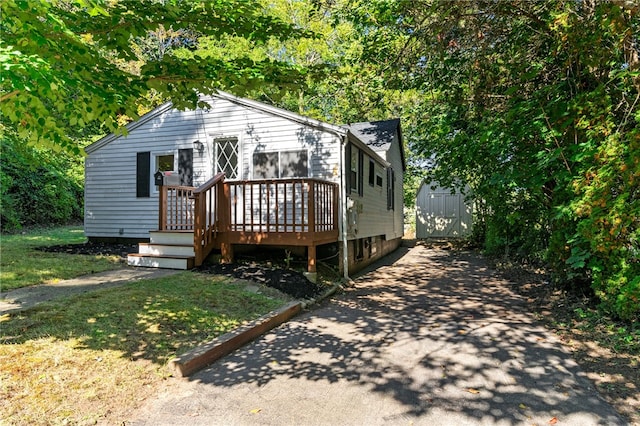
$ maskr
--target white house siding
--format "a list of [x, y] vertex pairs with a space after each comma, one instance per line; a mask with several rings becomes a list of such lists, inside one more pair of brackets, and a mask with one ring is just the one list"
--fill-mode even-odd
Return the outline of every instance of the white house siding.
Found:
[[307, 149], [309, 174], [313, 177], [339, 182], [339, 172], [340, 139], [337, 135], [309, 127], [291, 120], [237, 104], [226, 99], [208, 98], [210, 109], [193, 111], [168, 110], [132, 129], [127, 136], [118, 137], [106, 143], [97, 142], [96, 149], [89, 147], [85, 165], [85, 234], [92, 238], [128, 238], [143, 239], [148, 238], [148, 232], [158, 228], [158, 194], [149, 175], [151, 189], [149, 198], [136, 198], [136, 153], [151, 151], [151, 176], [154, 171], [153, 155], [164, 152], [178, 154], [178, 149], [194, 149], [194, 141], [198, 140], [205, 145], [202, 154], [197, 150], [193, 151], [194, 186], [201, 185], [213, 176], [213, 142], [216, 137], [238, 137], [241, 150], [241, 179], [252, 179], [252, 158], [255, 151], [270, 152]]
[[382, 175], [382, 186], [378, 186], [375, 181], [372, 187], [368, 180], [371, 155], [364, 154], [363, 193], [362, 197], [356, 192], [352, 192], [348, 195], [354, 202], [353, 210], [356, 216], [355, 227], [351, 219], [349, 237], [350, 239], [363, 238], [383, 235], [386, 240], [401, 238], [403, 234], [403, 167], [397, 141], [395, 141], [390, 150], [376, 153], [387, 161], [393, 169], [395, 174], [395, 187], [394, 208], [391, 210], [387, 208], [387, 188], [388, 176], [386, 167], [374, 159], [375, 175], [376, 180], [378, 175]]
[[177, 159], [178, 149], [192, 148], [194, 140], [198, 139], [198, 124], [196, 111], [182, 112], [170, 110], [150, 120], [134, 129], [125, 137], [119, 137], [94, 151], [90, 151], [85, 160], [85, 234], [89, 237], [114, 238], [132, 238], [141, 239], [148, 238], [148, 230], [157, 229], [158, 213], [158, 196], [150, 174], [151, 196], [147, 198], [136, 198], [136, 153], [151, 151], [151, 166], [153, 170], [153, 155], [157, 153], [170, 152], [175, 154]]
[[213, 145], [215, 138], [229, 136], [239, 138], [242, 155], [240, 178], [249, 180], [253, 178], [253, 154], [257, 152], [277, 152], [293, 150], [307, 150], [309, 162], [309, 176], [339, 182], [339, 154], [340, 150], [338, 136], [311, 128], [287, 119], [256, 110], [222, 99], [209, 100], [213, 108], [207, 111], [201, 112], [207, 135], [206, 160], [212, 169], [214, 152]]

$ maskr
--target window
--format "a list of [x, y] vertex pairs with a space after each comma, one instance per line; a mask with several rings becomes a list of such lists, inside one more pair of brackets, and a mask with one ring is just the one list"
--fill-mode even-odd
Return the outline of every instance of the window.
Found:
[[237, 137], [214, 138], [214, 147], [215, 151], [214, 168], [215, 173], [225, 172], [225, 179], [238, 179], [239, 175], [239, 145]]
[[358, 179], [357, 170], [357, 156], [358, 150], [350, 144], [348, 152], [350, 168], [349, 179], [351, 192], [357, 192], [357, 177]]
[[280, 171], [281, 169], [280, 177], [284, 178], [289, 177], [308, 177], [308, 154], [306, 150], [301, 150], [299, 151], [285, 151], [280, 153]]
[[374, 186], [375, 182], [375, 161], [371, 158], [369, 158], [369, 160], [368, 181], [370, 186]]
[[259, 152], [261, 153], [254, 153], [253, 158], [253, 175], [254, 179], [264, 179], [279, 178], [279, 156], [277, 152], [269, 153]]
[[364, 162], [364, 153], [351, 144], [348, 144], [347, 153], [350, 166], [349, 180], [351, 192], [356, 192], [360, 195], [363, 196], [363, 184]]
[[156, 155], [156, 171], [174, 171], [174, 154], [164, 154], [162, 155]]
[[[176, 171], [176, 162], [175, 164], [176, 155], [172, 152], [161, 152], [152, 154], [154, 162], [152, 172], [150, 178], [148, 175], [147, 179], [153, 178], [153, 174], [158, 171]], [[154, 186], [154, 191], [158, 192], [158, 186]], [[178, 185], [180, 182], [174, 182], [173, 185]]]
[[308, 177], [308, 154], [306, 150], [300, 150], [298, 151], [268, 152], [257, 152], [253, 154], [253, 175], [254, 179], [267, 179], [297, 177]]
[[376, 185], [380, 187], [384, 186], [383, 185], [383, 179], [382, 174], [378, 173], [376, 173]]

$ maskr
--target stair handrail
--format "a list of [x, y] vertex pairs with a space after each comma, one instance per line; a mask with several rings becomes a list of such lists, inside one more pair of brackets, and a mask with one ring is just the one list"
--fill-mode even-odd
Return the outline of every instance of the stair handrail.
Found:
[[193, 194], [194, 197], [198, 194], [206, 191], [210, 189], [214, 186], [219, 182], [224, 181], [225, 174], [224, 172], [220, 172], [207, 181], [203, 184], [194, 189]]
[[225, 196], [224, 185], [225, 173], [219, 173], [198, 187], [193, 192], [192, 197], [194, 200], [194, 238], [195, 266], [201, 265], [206, 257], [213, 249], [217, 235], [226, 228], [226, 210], [223, 206], [229, 206]]

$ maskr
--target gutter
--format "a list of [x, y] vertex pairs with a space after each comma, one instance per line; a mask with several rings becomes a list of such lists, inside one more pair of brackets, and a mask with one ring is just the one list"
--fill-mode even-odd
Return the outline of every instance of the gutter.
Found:
[[340, 166], [341, 194], [342, 226], [343, 260], [343, 277], [348, 283], [350, 279], [348, 272], [348, 256], [347, 225], [347, 198], [346, 189], [347, 185], [346, 181], [345, 164], [345, 147], [348, 141], [348, 136], [346, 135], [340, 138]]

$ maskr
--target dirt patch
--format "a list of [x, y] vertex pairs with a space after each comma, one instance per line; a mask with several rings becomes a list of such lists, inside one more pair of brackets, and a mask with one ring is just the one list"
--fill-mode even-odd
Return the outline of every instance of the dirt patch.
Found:
[[272, 268], [258, 264], [239, 264], [206, 264], [193, 270], [197, 272], [231, 276], [240, 279], [253, 281], [278, 290], [291, 296], [296, 299], [311, 299], [321, 294], [323, 290], [322, 286], [312, 283], [302, 274], [296, 271], [277, 268]]
[[122, 259], [126, 260], [128, 254], [138, 252], [138, 244], [116, 244], [96, 242], [87, 242], [82, 244], [52, 245], [53, 246], [35, 247], [37, 251], [85, 255], [102, 256], [117, 256]]

